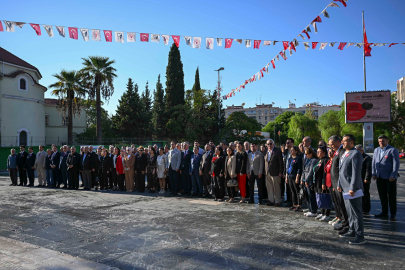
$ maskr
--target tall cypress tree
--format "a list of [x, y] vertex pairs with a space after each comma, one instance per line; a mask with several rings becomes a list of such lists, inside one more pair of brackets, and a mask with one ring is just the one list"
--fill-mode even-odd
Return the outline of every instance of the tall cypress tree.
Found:
[[150, 121], [152, 117], [151, 114], [151, 105], [152, 105], [150, 93], [148, 86], [148, 81], [146, 84], [145, 91], [141, 94], [141, 98], [140, 99], [141, 103], [139, 107], [139, 119], [137, 124], [138, 134], [143, 138], [149, 137], [152, 130]]
[[166, 109], [169, 109], [173, 107], [178, 105], [182, 105], [185, 103], [184, 99], [185, 87], [184, 82], [184, 78], [183, 65], [181, 59], [180, 52], [176, 45], [173, 43], [170, 50], [168, 60], [168, 64], [166, 70]]
[[198, 66], [196, 71], [195, 78], [195, 82], [193, 86], [192, 90], [195, 91], [201, 90], [200, 83], [199, 73], [199, 69]]
[[131, 78], [128, 78], [127, 89], [124, 93], [120, 99], [117, 107], [116, 112], [112, 119], [114, 128], [119, 136], [126, 137], [136, 137], [136, 133], [134, 127], [136, 124], [138, 119], [137, 108], [139, 105], [139, 96], [137, 92], [137, 85], [135, 85], [135, 90], [133, 82]]
[[166, 123], [165, 114], [164, 93], [164, 90], [162, 85], [160, 81], [160, 74], [159, 74], [155, 92], [154, 93], [154, 98], [152, 112], [153, 134], [155, 139], [162, 137], [165, 135], [165, 127]]

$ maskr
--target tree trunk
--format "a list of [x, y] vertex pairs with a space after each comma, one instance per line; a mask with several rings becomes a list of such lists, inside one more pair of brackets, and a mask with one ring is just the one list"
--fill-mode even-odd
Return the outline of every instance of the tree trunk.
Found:
[[72, 124], [73, 112], [72, 105], [73, 95], [72, 90], [68, 90], [68, 145], [73, 145], [73, 122]]
[[101, 110], [101, 97], [100, 88], [101, 86], [99, 78], [97, 78], [97, 87], [96, 100], [97, 118], [96, 130], [97, 134], [97, 141], [100, 146], [102, 143], [102, 129]]

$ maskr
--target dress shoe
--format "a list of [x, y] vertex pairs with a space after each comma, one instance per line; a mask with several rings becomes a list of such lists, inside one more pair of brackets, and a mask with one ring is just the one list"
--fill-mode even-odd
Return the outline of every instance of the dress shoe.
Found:
[[254, 204], [254, 201], [249, 200], [248, 203], [249, 204]]
[[22, 184], [18, 184], [17, 186], [22, 186]]
[[375, 218], [388, 218], [389, 217], [388, 214], [382, 213], [375, 215]]
[[352, 232], [347, 231], [346, 233], [342, 234], [338, 233], [340, 234], [339, 237], [346, 238], [355, 238], [356, 236], [354, 231]]
[[347, 233], [349, 230], [348, 228], [344, 228], [338, 232], [339, 235], [343, 235]]
[[391, 215], [390, 221], [396, 221], [396, 215]]
[[363, 215], [367, 215], [368, 217], [369, 213], [370, 212], [363, 212], [362, 211]]
[[300, 207], [295, 207], [297, 208], [293, 211], [296, 212], [303, 212], [302, 208]]
[[14, 186], [14, 184], [10, 184], [9, 186]]
[[344, 227], [343, 226], [340, 226], [332, 228], [337, 231], [341, 231]]
[[265, 204], [268, 206], [273, 206], [275, 204], [269, 201]]
[[42, 185], [38, 185], [35, 187], [42, 187]]
[[282, 204], [280, 203], [275, 203], [274, 206], [276, 207], [278, 207]]
[[27, 186], [32, 187], [34, 186], [34, 184], [30, 184]]
[[350, 240], [349, 243], [349, 244], [354, 245], [361, 245], [366, 243], [366, 241], [363, 236], [363, 238], [356, 237], [354, 240]]

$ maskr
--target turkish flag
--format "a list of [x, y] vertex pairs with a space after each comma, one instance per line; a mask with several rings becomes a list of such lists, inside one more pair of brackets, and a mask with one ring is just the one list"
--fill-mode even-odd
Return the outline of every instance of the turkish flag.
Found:
[[281, 55], [284, 60], [287, 60], [288, 59], [282, 50], [279, 54]]
[[227, 48], [231, 48], [233, 40], [234, 39], [225, 39], [225, 50]]
[[68, 27], [69, 35], [70, 38], [75, 39], [77, 40], [78, 38], [78, 28], [72, 27]]
[[254, 40], [254, 49], [259, 49], [261, 41], [262, 40]]
[[321, 23], [322, 21], [319, 15], [317, 18], [313, 20], [313, 22], [317, 22]]
[[312, 42], [312, 49], [315, 49], [318, 43], [319, 42]]
[[149, 34], [147, 33], [142, 33], [141, 32], [140, 37], [141, 42], [149, 42]]
[[293, 42], [290, 42], [290, 49], [293, 49], [296, 53], [296, 48]]
[[289, 42], [287, 41], [283, 41], [284, 50], [287, 50], [288, 48], [288, 46]]
[[1, 21], [0, 22], [0, 31], [4, 31]]
[[338, 49], [341, 50], [343, 50], [345, 46], [347, 43], [341, 42], [339, 45]]
[[104, 34], [106, 42], [112, 42], [112, 31], [110, 30], [103, 30], [104, 32]]
[[340, 2], [345, 6], [343, 7], [347, 7], [347, 3], [346, 5], [345, 0], [333, 0], [336, 2]]
[[305, 33], [307, 36], [309, 40], [310, 38], [310, 37], [307, 31], [305, 30], [303, 30], [302, 33]]
[[38, 36], [42, 35], [41, 34], [41, 30], [39, 24], [36, 24], [30, 23], [31, 26], [35, 31]]
[[181, 36], [176, 36], [172, 35], [172, 38], [176, 46], [179, 47], [180, 37]]
[[363, 29], [363, 33], [364, 37], [363, 35], [364, 50], [365, 56], [367, 56], [371, 57], [371, 53], [372, 47], [371, 49], [371, 44], [369, 43], [368, 42], [365, 26], [364, 21], [363, 23], [364, 27]]
[[397, 45], [399, 43], [392, 43], [388, 46], [390, 47], [394, 45]]

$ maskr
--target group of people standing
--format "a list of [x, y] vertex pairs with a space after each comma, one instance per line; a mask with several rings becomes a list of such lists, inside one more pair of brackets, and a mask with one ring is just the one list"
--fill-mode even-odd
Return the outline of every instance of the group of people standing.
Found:
[[[136, 191], [143, 193], [147, 187], [149, 193], [165, 193], [169, 191], [171, 196], [190, 196], [212, 198], [216, 201], [233, 203], [240, 196], [239, 203], [255, 204], [255, 184], [258, 191], [258, 203], [273, 206], [288, 206], [290, 210], [331, 224], [341, 237], [351, 238], [350, 244], [364, 244], [363, 214], [368, 215], [371, 209], [369, 189], [372, 179], [376, 180], [383, 211], [374, 217], [387, 219], [390, 207], [391, 221], [396, 221], [396, 184], [398, 176], [399, 162], [399, 151], [388, 144], [388, 138], [383, 135], [378, 138], [380, 147], [375, 150], [373, 158], [365, 154], [361, 145], [355, 145], [355, 137], [349, 134], [340, 139], [337, 135], [330, 137], [327, 144], [324, 140], [319, 141], [317, 149], [311, 148], [311, 137], [304, 137], [302, 143], [295, 147], [293, 138], [288, 138], [285, 145], [276, 148], [273, 140], [269, 140], [259, 148], [255, 143], [237, 141], [229, 144], [222, 142], [216, 146], [211, 140], [202, 150], [198, 141], [194, 141], [193, 150], [190, 150], [189, 142], [179, 143], [172, 142], [164, 147], [151, 146], [147, 148], [130, 146], [121, 148], [110, 145], [109, 149], [99, 146], [95, 152], [92, 146], [81, 147], [79, 154], [74, 147], [62, 146], [60, 150], [54, 145], [45, 152], [43, 146], [39, 146], [39, 152], [35, 154], [31, 146], [26, 153], [23, 145], [17, 155], [13, 148], [7, 162], [7, 167], [10, 173], [11, 185], [25, 185], [34, 186], [34, 170], [37, 170], [39, 186], [44, 187], [79, 189], [79, 181], [81, 177], [83, 190], [95, 189], [132, 192]], [[335, 219], [330, 218], [331, 208], [318, 209], [317, 194], [328, 193], [333, 202], [336, 215]], [[17, 184], [17, 171], [21, 181]], [[308, 209], [303, 209], [304, 202]]]

